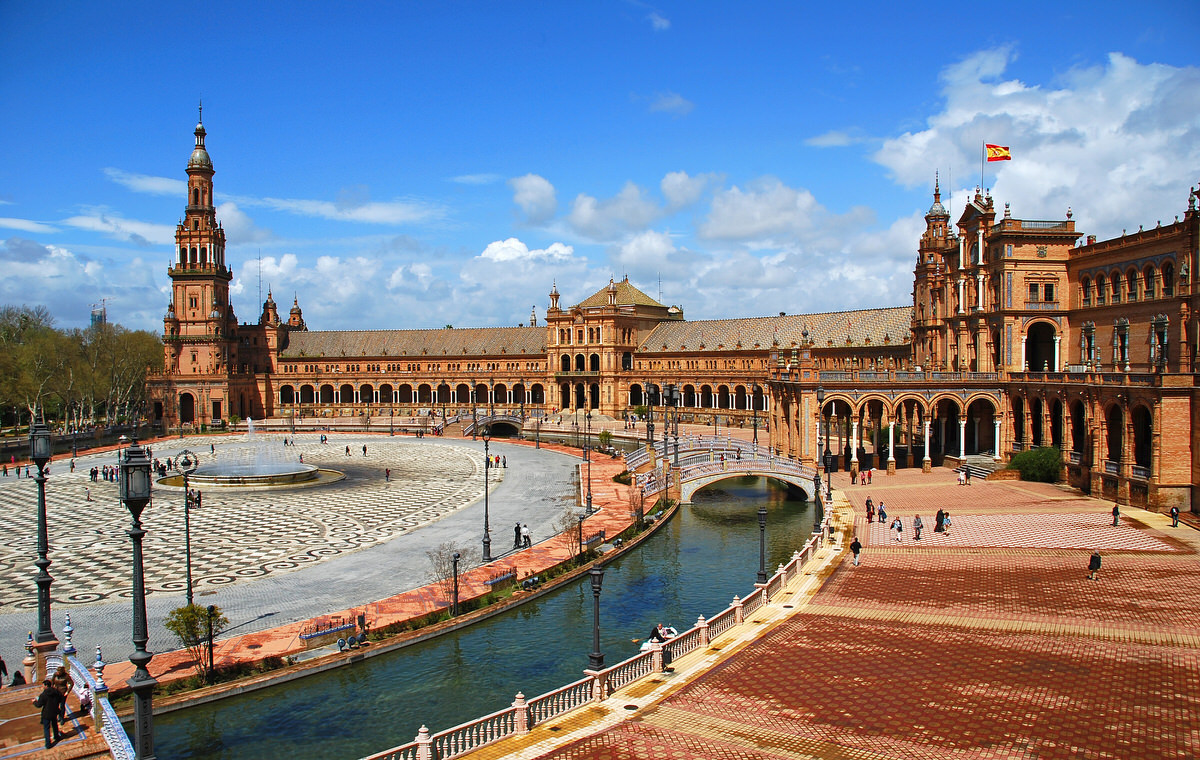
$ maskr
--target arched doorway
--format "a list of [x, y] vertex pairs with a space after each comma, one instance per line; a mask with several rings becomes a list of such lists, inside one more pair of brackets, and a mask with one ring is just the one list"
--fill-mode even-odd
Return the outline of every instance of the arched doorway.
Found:
[[1038, 322], [1029, 326], [1026, 337], [1025, 346], [1026, 371], [1057, 371], [1054, 353], [1054, 344], [1055, 330], [1050, 324], [1043, 322]]
[[180, 424], [190, 424], [195, 422], [195, 398], [189, 393], [182, 393], [179, 398], [180, 420]]

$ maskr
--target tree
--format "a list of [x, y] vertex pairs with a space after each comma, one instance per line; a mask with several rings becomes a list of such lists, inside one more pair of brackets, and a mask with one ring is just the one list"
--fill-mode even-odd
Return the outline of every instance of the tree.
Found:
[[559, 515], [553, 524], [553, 529], [556, 534], [563, 536], [566, 540], [569, 552], [574, 556], [582, 553], [582, 546], [580, 540], [581, 529], [579, 523], [583, 512], [578, 510], [572, 505], [568, 503], [563, 505]]
[[1040, 482], [1057, 482], [1062, 466], [1061, 453], [1057, 447], [1041, 447], [1015, 454], [1006, 469], [1015, 469], [1020, 472], [1022, 480]]
[[[203, 675], [206, 661], [209, 615], [207, 607], [195, 604], [183, 606], [171, 611], [164, 622], [164, 627], [172, 634], [188, 652], [198, 675]], [[228, 618], [214, 605], [212, 619], [212, 634], [214, 639], [230, 624]]]
[[613, 435], [610, 430], [605, 429], [600, 432], [598, 436], [598, 441], [601, 447], [607, 448], [611, 443]]
[[454, 563], [453, 558], [456, 552], [459, 556], [460, 575], [463, 567], [471, 567], [479, 564], [479, 552], [474, 548], [456, 547], [453, 542], [445, 542], [426, 552], [431, 564], [430, 579], [441, 592], [444, 599], [448, 605], [452, 602], [454, 579]]

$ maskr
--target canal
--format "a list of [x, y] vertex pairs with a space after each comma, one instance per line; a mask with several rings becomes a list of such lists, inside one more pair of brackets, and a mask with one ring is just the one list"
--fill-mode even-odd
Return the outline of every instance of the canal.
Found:
[[[156, 752], [161, 758], [229, 759], [250, 760], [285, 757], [337, 760], [360, 758], [412, 740], [423, 723], [434, 733], [509, 706], [518, 690], [530, 698], [581, 678], [592, 643], [592, 593], [587, 578], [489, 620], [436, 639], [287, 684], [156, 717]], [[701, 491], [670, 522], [638, 548], [607, 566], [601, 598], [601, 648], [608, 666], [634, 655], [654, 624], [662, 622], [681, 631], [692, 627], [700, 614], [710, 617], [753, 589], [759, 562], [758, 507], [767, 505], [767, 574], [802, 546], [813, 528], [810, 503], [788, 499], [786, 490], [757, 477], [726, 481]]]

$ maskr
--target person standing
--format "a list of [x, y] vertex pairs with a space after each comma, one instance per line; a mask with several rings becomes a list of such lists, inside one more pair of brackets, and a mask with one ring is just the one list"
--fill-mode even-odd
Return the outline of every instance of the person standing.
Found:
[[935, 521], [935, 533], [940, 533], [944, 532], [944, 524], [945, 514], [943, 510], [939, 509], [936, 514]]
[[0, 687], [4, 686], [3, 685], [3, 679], [6, 679], [8, 676], [8, 672], [6, 664], [0, 655]]
[[390, 482], [390, 468], [385, 468], [385, 482]]
[[522, 526], [520, 522], [516, 522], [514, 529], [514, 544], [513, 549], [515, 550], [521, 548], [523, 544], [522, 533]]
[[920, 516], [916, 515], [913, 521], [913, 525], [915, 536], [915, 540], [917, 541], [921, 540], [921, 534], [923, 527], [923, 522]]
[[1097, 574], [1101, 567], [1101, 556], [1099, 551], [1095, 550], [1091, 556], [1089, 563], [1089, 572], [1088, 579], [1097, 580]]
[[1117, 528], [1119, 521], [1120, 513], [1118, 505], [1114, 504], [1112, 511], [1112, 516], [1113, 520], [1112, 525]]
[[878, 520], [881, 524], [886, 523], [887, 519], [887, 515], [885, 505], [883, 501], [881, 500], [878, 506]]
[[63, 738], [58, 723], [60, 705], [63, 700], [63, 695], [52, 685], [51, 680], [47, 678], [43, 683], [44, 688], [41, 694], [32, 701], [33, 706], [40, 708], [40, 717], [44, 732], [45, 746], [48, 750]]
[[1172, 520], [1172, 527], [1178, 527], [1179, 521], [1179, 516], [1180, 512], [1178, 506], [1172, 506], [1170, 511], [1170, 515]]
[[901, 518], [897, 517], [893, 522], [891, 527], [895, 530], [895, 540], [902, 543], [903, 526]]
[[531, 547], [531, 533], [527, 524], [522, 524], [521, 530], [521, 534], [524, 548], [528, 548]]
[[850, 546], [853, 558], [853, 566], [859, 566], [859, 558], [862, 546], [857, 536], [855, 536]]

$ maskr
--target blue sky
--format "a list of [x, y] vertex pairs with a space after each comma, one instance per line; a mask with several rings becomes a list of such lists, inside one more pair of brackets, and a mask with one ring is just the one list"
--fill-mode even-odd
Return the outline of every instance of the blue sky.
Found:
[[983, 183], [1021, 219], [1059, 219], [1070, 205], [1080, 230], [1105, 238], [1182, 214], [1190, 187], [1200, 181], [1200, 7], [1195, 3], [1014, 3], [901, 11], [898, 4], [610, 2], [258, 3], [0, 3], [0, 303], [49, 306], [61, 328], [86, 324], [90, 304], [107, 299], [110, 321], [161, 332], [175, 224], [183, 212], [185, 169], [201, 97], [238, 318], [256, 322], [268, 285], [285, 312], [296, 294], [311, 330], [527, 324], [533, 306], [542, 319], [554, 281], [568, 305], [623, 276], [695, 319], [899, 305], [911, 302], [911, 269], [936, 170], [955, 217], [980, 179], [979, 149], [984, 140], [1011, 146], [1014, 161], [989, 164]]

